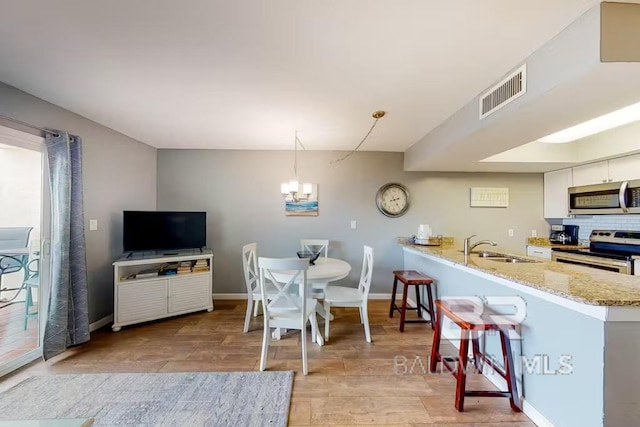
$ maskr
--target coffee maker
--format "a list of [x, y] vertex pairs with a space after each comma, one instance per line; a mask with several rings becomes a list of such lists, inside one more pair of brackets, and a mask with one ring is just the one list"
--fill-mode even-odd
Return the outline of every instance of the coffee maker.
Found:
[[549, 238], [550, 242], [555, 244], [578, 245], [578, 240], [579, 226], [575, 225], [551, 225], [551, 232]]

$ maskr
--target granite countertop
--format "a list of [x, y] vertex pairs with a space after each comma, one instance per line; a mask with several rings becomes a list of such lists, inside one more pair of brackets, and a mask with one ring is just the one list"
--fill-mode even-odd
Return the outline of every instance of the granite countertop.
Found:
[[[531, 263], [502, 263], [479, 257], [477, 254], [471, 254], [466, 261], [464, 255], [460, 249], [451, 245], [446, 245], [435, 247], [419, 246], [408, 243], [407, 238], [399, 238], [398, 243], [402, 246], [436, 257], [486, 273], [581, 303], [599, 306], [640, 306], [640, 276], [633, 276], [605, 271], [593, 268], [578, 266], [533, 258], [539, 262]], [[491, 247], [487, 250], [503, 253], [500, 249]], [[530, 258], [522, 255], [513, 255], [522, 258]]]
[[588, 248], [588, 244], [586, 245], [579, 244], [575, 245], [571, 245], [554, 243], [550, 242], [549, 238], [537, 237], [529, 237], [526, 244], [530, 246], [545, 247], [557, 248], [574, 249], [583, 249]]

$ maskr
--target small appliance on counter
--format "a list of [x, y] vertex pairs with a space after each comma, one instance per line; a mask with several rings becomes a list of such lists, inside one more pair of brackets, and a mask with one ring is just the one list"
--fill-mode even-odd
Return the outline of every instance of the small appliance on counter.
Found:
[[432, 238], [432, 232], [431, 227], [427, 224], [419, 224], [418, 234], [411, 238], [412, 242], [416, 245], [431, 246], [438, 246], [442, 245], [443, 236], [439, 235]]
[[417, 235], [413, 237], [413, 243], [419, 245], [428, 245], [430, 236], [432, 235], [432, 231], [429, 224], [420, 224]]
[[577, 245], [579, 242], [578, 236], [579, 232], [579, 226], [575, 225], [551, 225], [551, 232], [549, 237], [549, 241], [554, 244], [573, 245]]

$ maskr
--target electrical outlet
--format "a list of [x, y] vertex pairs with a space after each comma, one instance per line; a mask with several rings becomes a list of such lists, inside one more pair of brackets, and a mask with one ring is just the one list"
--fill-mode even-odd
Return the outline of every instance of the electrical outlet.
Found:
[[533, 229], [531, 231], [531, 237], [537, 237], [537, 230]]
[[350, 223], [351, 229], [355, 229], [357, 228], [357, 224], [356, 220], [351, 220], [351, 225]]
[[510, 237], [514, 237], [514, 229], [508, 229], [508, 236]]

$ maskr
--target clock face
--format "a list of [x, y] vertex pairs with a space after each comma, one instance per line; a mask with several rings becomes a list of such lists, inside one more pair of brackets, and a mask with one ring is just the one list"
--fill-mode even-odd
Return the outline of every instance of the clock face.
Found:
[[390, 183], [381, 187], [378, 192], [376, 198], [376, 202], [379, 210], [385, 215], [391, 217], [398, 217], [406, 213], [409, 207], [409, 194], [407, 189], [403, 185], [395, 183]]

